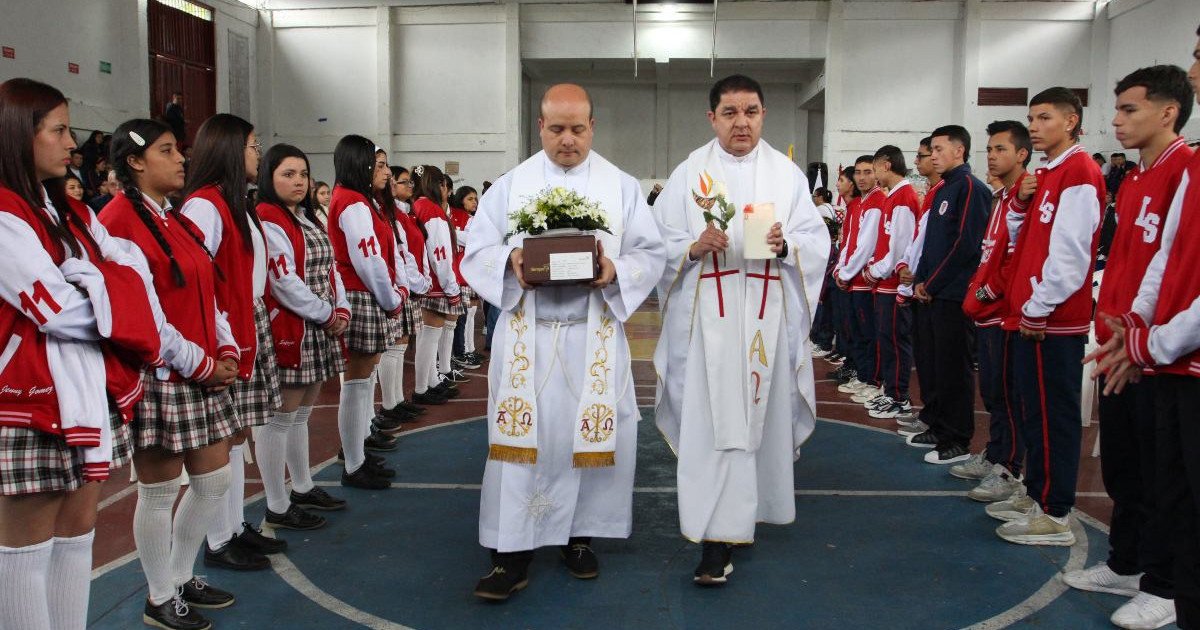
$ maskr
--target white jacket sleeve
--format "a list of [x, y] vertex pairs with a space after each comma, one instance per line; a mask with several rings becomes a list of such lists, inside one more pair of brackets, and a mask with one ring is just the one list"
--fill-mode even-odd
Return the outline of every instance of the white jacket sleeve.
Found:
[[287, 309], [303, 319], [321, 325], [328, 323], [333, 319], [334, 311], [333, 306], [313, 293], [297, 272], [294, 248], [283, 227], [270, 221], [264, 221], [262, 225], [266, 236], [268, 257], [269, 287], [272, 297]]
[[878, 230], [881, 213], [878, 208], [872, 208], [864, 211], [860, 223], [857, 240], [853, 252], [847, 255], [844, 263], [837, 273], [842, 282], [849, 282], [862, 271], [874, 253], [878, 234]]
[[369, 289], [381, 307], [390, 314], [396, 312], [403, 304], [403, 297], [399, 290], [393, 285], [391, 276], [388, 271], [388, 262], [380, 255], [382, 250], [377, 243], [370, 210], [364, 203], [359, 202], [348, 207], [339, 217], [339, 225], [344, 234], [351, 264], [358, 276]]
[[[1132, 313], [1137, 315], [1147, 325], [1151, 323], [1155, 312], [1163, 275], [1174, 240], [1177, 233], [1183, 208], [1184, 197], [1190, 180], [1188, 171], [1184, 170], [1178, 187], [1168, 209], [1159, 249], [1146, 270], [1137, 295], [1131, 307]], [[1122, 314], [1111, 313], [1110, 315], [1117, 316]]]
[[915, 272], [920, 260], [924, 245], [928, 216], [927, 212], [917, 224], [915, 235], [911, 243], [897, 264], [897, 268], [906, 267]]
[[342, 278], [335, 265], [331, 272], [334, 289], [336, 293], [335, 304], [335, 310], [342, 310], [348, 313], [352, 311], [348, 299]]
[[63, 339], [89, 341], [99, 340], [94, 312], [88, 296], [66, 280], [58, 266], [44, 249], [38, 237], [30, 225], [16, 216], [6, 212], [0, 212], [0, 251], [6, 252], [0, 271], [0, 298], [35, 322], [41, 332]]
[[450, 234], [452, 227], [447, 220], [440, 218], [435, 218], [424, 223], [429, 236], [426, 245], [427, 258], [432, 270], [445, 294], [452, 297], [459, 295], [460, 291], [453, 268], [453, 246]]
[[1196, 297], [1187, 309], [1177, 314], [1167, 322], [1150, 328], [1148, 341], [1149, 351], [1156, 365], [1169, 365], [1176, 362], [1180, 357], [1190, 354], [1200, 347], [1200, 297]]
[[898, 206], [893, 209], [889, 248], [887, 254], [870, 267], [869, 274], [879, 280], [887, 279], [893, 274], [900, 259], [912, 245], [915, 228], [915, 219], [912, 209], [907, 206]]
[[1022, 314], [1027, 317], [1040, 318], [1046, 317], [1083, 286], [1092, 264], [1092, 241], [1100, 219], [1100, 209], [1095, 187], [1088, 185], [1070, 187], [1061, 194], [1051, 231], [1048, 255], [1042, 269], [1041, 281], [1034, 283], [1032, 295], [1022, 308]]
[[203, 235], [204, 244], [210, 253], [215, 255], [219, 248], [223, 238], [223, 225], [219, 211], [213, 204], [206, 200], [198, 197], [192, 197], [185, 202], [179, 211], [195, 224]]

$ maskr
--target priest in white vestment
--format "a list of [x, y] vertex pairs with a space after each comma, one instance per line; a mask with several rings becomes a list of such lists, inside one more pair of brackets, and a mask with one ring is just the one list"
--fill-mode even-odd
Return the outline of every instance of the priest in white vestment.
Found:
[[[749, 77], [734, 75], [717, 82], [711, 92], [709, 117], [717, 138], [695, 151], [676, 168], [654, 208], [667, 247], [667, 265], [657, 288], [664, 323], [654, 359], [658, 377], [656, 423], [678, 457], [677, 475], [680, 522], [683, 537], [704, 544], [694, 581], [705, 586], [724, 584], [731, 570], [733, 545], [753, 543], [756, 521], [785, 525], [795, 519], [793, 464], [815, 424], [815, 391], [808, 339], [830, 250], [830, 235], [812, 200], [805, 175], [784, 155], [760, 139], [765, 109], [760, 85]], [[725, 231], [720, 225], [722, 201], [731, 211]], [[761, 220], [772, 215], [773, 224], [765, 232]]]
[[[629, 350], [622, 325], [645, 300], [661, 276], [665, 254], [661, 237], [637, 181], [591, 150], [594, 124], [590, 97], [577, 85], [558, 85], [545, 92], [539, 121], [543, 150], [497, 180], [483, 198], [468, 231], [469, 238], [461, 268], [464, 278], [486, 301], [502, 310], [493, 338], [488, 401], [489, 451], [482, 487], [478, 542], [492, 551], [493, 570], [478, 583], [475, 594], [486, 599], [504, 599], [527, 584], [527, 570], [534, 548], [558, 545], [568, 571], [577, 578], [595, 578], [599, 564], [590, 545], [592, 537], [623, 538], [630, 536], [638, 411]], [[523, 233], [510, 236], [510, 215], [544, 190], [560, 186], [600, 204], [612, 234], [598, 232], [600, 275], [592, 284], [529, 287], [521, 274]]]

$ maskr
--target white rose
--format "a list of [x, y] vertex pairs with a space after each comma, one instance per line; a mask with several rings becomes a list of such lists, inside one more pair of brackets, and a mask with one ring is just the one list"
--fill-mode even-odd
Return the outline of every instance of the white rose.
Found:
[[727, 189], [724, 183], [719, 181], [714, 183], [713, 190], [714, 196], [725, 198], [727, 198]]

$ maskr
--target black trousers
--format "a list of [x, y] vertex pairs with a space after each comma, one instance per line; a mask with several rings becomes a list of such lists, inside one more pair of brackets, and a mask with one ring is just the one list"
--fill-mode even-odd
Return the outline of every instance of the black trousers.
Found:
[[[975, 379], [969, 361], [968, 319], [962, 310], [962, 300], [933, 299], [929, 304], [929, 339], [917, 341], [930, 346], [931, 356], [932, 379], [936, 388], [937, 406], [933, 421], [925, 420], [938, 439], [938, 447], [957, 445], [967, 448], [974, 434]], [[922, 380], [923, 387], [927, 381]]]
[[937, 393], [938, 388], [934, 376], [934, 330], [931, 305], [913, 300], [909, 308], [913, 311], [913, 343], [914, 359], [921, 396], [922, 408], [919, 415], [920, 419], [928, 425], [933, 426], [940, 414]]
[[1074, 505], [1082, 434], [1080, 402], [1085, 336], [1048, 336], [1041, 342], [1027, 340], [1014, 333], [1012, 339], [1013, 402], [1026, 446], [1026, 467], [1025, 484], [1029, 494], [1050, 516], [1061, 517], [1067, 515]]
[[818, 305], [815, 314], [810, 338], [813, 343], [822, 349], [828, 350], [832, 348], [835, 332], [833, 299], [837, 289], [827, 273], [821, 292]]
[[831, 291], [831, 296], [834, 307], [833, 315], [836, 335], [835, 351], [844, 358], [844, 365], [849, 369], [857, 369], [854, 360], [854, 348], [852, 340], [852, 325], [853, 311], [849, 292], [840, 289], [834, 286]]
[[[1106, 564], [1119, 575], [1144, 574], [1141, 580], [1141, 591], [1170, 600], [1174, 598], [1173, 559], [1170, 552], [1170, 524], [1164, 517], [1164, 511], [1157, 509], [1155, 499], [1156, 452], [1155, 379], [1145, 375], [1140, 383], [1127, 385], [1122, 393], [1100, 397], [1099, 406], [1101, 469], [1106, 492], [1114, 500], [1109, 539], [1111, 550]], [[1098, 386], [1103, 389], [1103, 378]]]
[[854, 357], [858, 381], [874, 385], [878, 385], [877, 358], [877, 347], [875, 335], [873, 294], [869, 291], [851, 291], [850, 296], [853, 313], [851, 320], [851, 340], [854, 350]]
[[912, 366], [912, 314], [909, 307], [900, 305], [895, 294], [877, 293], [874, 297], [874, 312], [879, 375], [886, 395], [897, 401], [905, 401], [909, 399], [909, 383]]
[[981, 397], [990, 416], [989, 437], [985, 452], [986, 461], [1002, 465], [1018, 477], [1021, 473], [1025, 452], [1024, 444], [1012, 413], [1008, 390], [1011, 385], [1012, 374], [1009, 368], [1009, 333], [998, 326], [976, 327], [977, 352], [979, 363], [978, 379]]
[[1183, 630], [1200, 629], [1200, 521], [1197, 517], [1200, 505], [1200, 378], [1160, 373], [1155, 379], [1156, 433], [1157, 463], [1155, 482], [1157, 487], [1156, 502], [1165, 512], [1164, 519], [1173, 525], [1171, 535], [1174, 558], [1175, 598], [1178, 626]]

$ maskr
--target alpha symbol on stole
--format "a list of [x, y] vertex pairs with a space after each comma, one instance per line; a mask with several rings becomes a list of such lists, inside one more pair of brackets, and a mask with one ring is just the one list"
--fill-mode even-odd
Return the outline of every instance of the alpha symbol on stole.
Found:
[[764, 367], [769, 367], [766, 354], [765, 343], [763, 339], [761, 330], [755, 332], [755, 335], [750, 346], [749, 358], [753, 360], [755, 359]]

